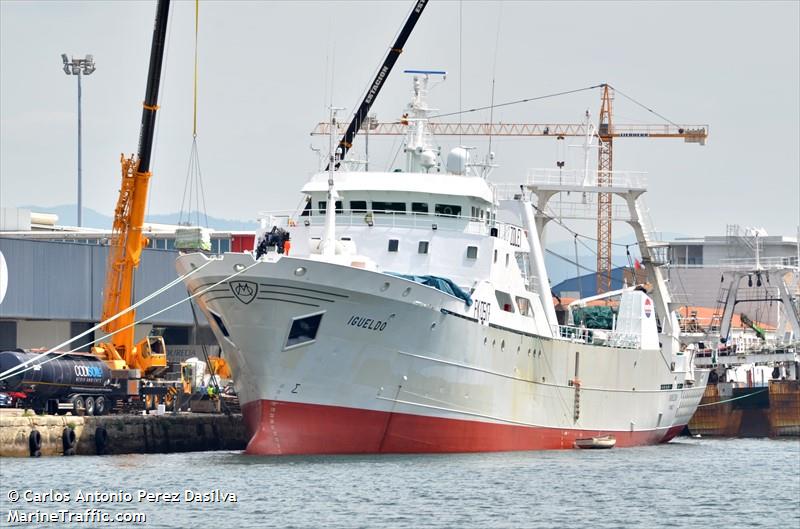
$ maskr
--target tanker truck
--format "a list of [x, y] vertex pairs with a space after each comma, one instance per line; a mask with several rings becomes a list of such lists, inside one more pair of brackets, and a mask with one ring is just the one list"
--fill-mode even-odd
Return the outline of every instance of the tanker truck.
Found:
[[24, 395], [21, 405], [38, 413], [59, 414], [63, 415], [70, 411], [75, 415], [104, 415], [114, 408], [117, 402], [147, 393], [146, 388], [140, 388], [138, 379], [130, 377], [128, 373], [114, 373], [105, 362], [93, 354], [75, 353], [64, 354], [55, 352], [42, 356], [38, 353], [15, 350], [0, 352], [0, 372], [6, 372], [28, 362], [36, 361], [32, 369], [19, 369], [9, 377], [0, 381], [0, 392], [13, 393]]

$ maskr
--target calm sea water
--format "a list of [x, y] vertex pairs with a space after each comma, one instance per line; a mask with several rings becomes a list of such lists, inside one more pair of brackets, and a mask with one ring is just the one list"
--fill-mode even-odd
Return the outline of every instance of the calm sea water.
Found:
[[[681, 438], [666, 445], [598, 451], [574, 450], [538, 452], [443, 455], [300, 457], [248, 457], [235, 452], [26, 459], [0, 459], [0, 527], [8, 526], [10, 511], [52, 513], [61, 510], [87, 515], [87, 509], [97, 508], [110, 517], [122, 512], [144, 512], [146, 523], [89, 524], [95, 526], [164, 528], [307, 527], [591, 527], [678, 528], [800, 527], [800, 440], [724, 440]], [[217, 490], [236, 495], [237, 502], [187, 502], [186, 489], [198, 493]], [[132, 501], [80, 501], [76, 495], [97, 491], [129, 493]], [[157, 502], [139, 494], [158, 493], [178, 494], [179, 503]], [[87, 527], [90, 525], [55, 523], [18, 524], [22, 527]], [[70, 494], [70, 499], [32, 496], [49, 492]], [[14, 503], [8, 500], [14, 490], [21, 498]]]

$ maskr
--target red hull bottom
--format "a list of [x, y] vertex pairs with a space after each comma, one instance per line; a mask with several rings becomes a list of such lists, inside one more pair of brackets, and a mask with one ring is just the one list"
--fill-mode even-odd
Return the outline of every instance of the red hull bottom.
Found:
[[254, 455], [400, 453], [422, 453], [512, 451], [572, 448], [575, 439], [604, 435], [614, 435], [618, 447], [656, 444], [669, 441], [683, 430], [684, 425], [649, 431], [615, 431], [569, 430], [501, 424], [441, 418], [331, 406], [262, 400], [244, 404], [243, 411], [245, 425], [251, 438], [245, 452]]

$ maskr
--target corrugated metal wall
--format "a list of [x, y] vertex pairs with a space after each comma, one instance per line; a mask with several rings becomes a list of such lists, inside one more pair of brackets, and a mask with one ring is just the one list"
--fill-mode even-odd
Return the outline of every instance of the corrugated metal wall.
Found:
[[[0, 247], [8, 266], [8, 288], [5, 299], [0, 304], [0, 318], [10, 318], [73, 320], [99, 322], [101, 317], [103, 290], [108, 246], [5, 238], [0, 237]], [[178, 253], [170, 250], [145, 249], [135, 279], [135, 299], [139, 300], [176, 278], [174, 263]], [[185, 287], [181, 283], [137, 309], [137, 320], [186, 297]], [[193, 325], [192, 314], [188, 303], [184, 303], [150, 320], [157, 325]], [[198, 317], [203, 318], [202, 313], [198, 311]]]

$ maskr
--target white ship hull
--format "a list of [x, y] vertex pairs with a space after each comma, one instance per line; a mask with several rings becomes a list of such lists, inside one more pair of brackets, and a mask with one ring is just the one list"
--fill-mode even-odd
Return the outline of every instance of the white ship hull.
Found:
[[[454, 452], [570, 448], [581, 438], [613, 434], [619, 447], [666, 442], [679, 433], [688, 422], [702, 396], [706, 372], [697, 371], [698, 380], [685, 384], [684, 373], [675, 371], [661, 351], [609, 347], [533, 335], [483, 321], [463, 301], [435, 289], [380, 273], [308, 259], [273, 255], [197, 297], [232, 368], [250, 438], [248, 454]], [[226, 254], [186, 280], [193, 294], [256, 262], [250, 254]], [[316, 340], [287, 348], [287, 339], [293, 318], [322, 313]], [[208, 257], [193, 253], [178, 258], [178, 272], [185, 273], [205, 263]]]

